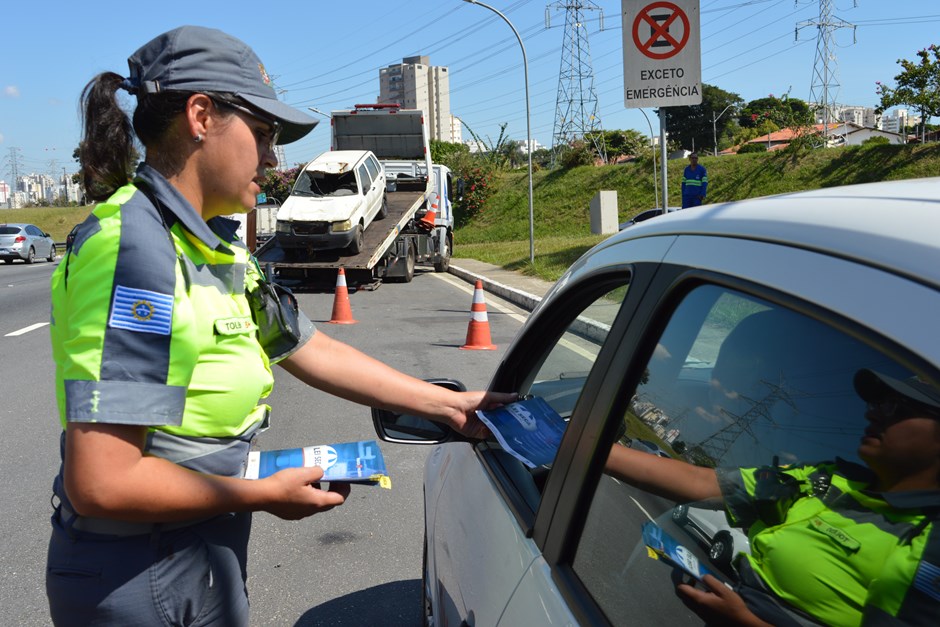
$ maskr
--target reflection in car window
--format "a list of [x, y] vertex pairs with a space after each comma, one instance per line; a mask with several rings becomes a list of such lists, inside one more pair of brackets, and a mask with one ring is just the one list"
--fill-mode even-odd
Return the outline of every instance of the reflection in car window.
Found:
[[[556, 300], [553, 306], [560, 311], [563, 318], [557, 325], [540, 325], [541, 334], [536, 344], [539, 350], [527, 355], [528, 363], [520, 365], [519, 370], [522, 374], [518, 384], [520, 396], [541, 397], [567, 421], [570, 417], [589, 373], [617, 315], [627, 292], [627, 275], [623, 273], [614, 279], [599, 280], [591, 286], [592, 291], [570, 294], [563, 300]], [[528, 468], [515, 458], [497, 448], [500, 454], [491, 455], [490, 459], [501, 468], [526, 503], [533, 511], [537, 509], [548, 474], [548, 467]], [[499, 447], [494, 438], [487, 446], [492, 448]]]
[[[623, 417], [625, 436], [611, 448], [607, 474], [600, 477], [571, 566], [613, 624], [702, 624], [703, 620], [682, 603], [676, 593], [670, 566], [650, 558], [640, 530], [644, 523], [653, 523], [743, 596], [749, 606], [770, 601], [768, 612], [782, 611], [788, 618], [812, 616], [816, 622], [858, 624], [864, 607], [897, 592], [877, 588], [882, 568], [915, 568], [926, 540], [916, 532], [916, 513], [880, 515], [891, 510], [885, 501], [855, 494], [880, 478], [863, 464], [861, 436], [869, 424], [861, 390], [862, 373], [875, 372], [879, 381], [909, 381], [914, 374], [867, 344], [821, 322], [761, 300], [715, 286], [704, 286], [691, 291], [670, 317]], [[649, 492], [629, 484], [630, 476], [616, 468], [615, 459], [630, 461], [632, 471], [655, 453], [654, 447], [679, 460], [701, 468], [697, 471], [721, 488], [712, 500], [677, 503], [646, 483]], [[911, 569], [901, 589], [901, 596], [914, 577]], [[855, 518], [865, 518], [864, 531]]]
[[609, 332], [611, 325], [619, 310], [627, 290], [626, 285], [604, 292], [600, 297], [591, 300], [569, 324], [545, 353], [540, 363], [534, 366], [526, 389], [520, 390], [520, 394], [543, 397], [565, 420], [569, 418], [586, 379]]
[[358, 169], [361, 185], [363, 193], [367, 193], [371, 189], [372, 185], [372, 180], [367, 169], [365, 165], [360, 165]]

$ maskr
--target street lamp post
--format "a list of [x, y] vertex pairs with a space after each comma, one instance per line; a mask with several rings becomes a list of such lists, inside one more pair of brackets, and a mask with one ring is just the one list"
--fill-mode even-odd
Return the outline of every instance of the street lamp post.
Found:
[[715, 116], [713, 111], [713, 138], [714, 144], [713, 155], [717, 157], [717, 120], [721, 118], [727, 110], [734, 106], [730, 104], [717, 116]]
[[464, 0], [462, 1], [481, 6], [495, 13], [507, 23], [515, 35], [522, 51], [524, 71], [526, 107], [527, 145], [528, 167], [528, 199], [529, 221], [530, 259], [530, 264], [534, 264], [534, 223], [532, 165], [532, 146], [530, 116], [529, 86], [527, 60], [525, 48], [519, 33], [505, 15], [491, 6], [477, 0]]

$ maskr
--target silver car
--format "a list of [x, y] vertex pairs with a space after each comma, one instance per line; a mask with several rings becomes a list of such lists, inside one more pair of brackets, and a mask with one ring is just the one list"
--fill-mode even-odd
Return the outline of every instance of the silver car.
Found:
[[[576, 262], [548, 293], [520, 331], [491, 379], [490, 389], [542, 397], [569, 421], [552, 465], [530, 469], [502, 449], [495, 438], [469, 442], [418, 418], [374, 411], [377, 434], [386, 441], [439, 444], [429, 453], [425, 473], [424, 609], [428, 625], [702, 625], [676, 596], [671, 567], [648, 556], [641, 529], [649, 520], [732, 585], [748, 552], [742, 543], [730, 565], [686, 534], [687, 516], [674, 515], [676, 503], [622, 483], [604, 471], [611, 450], [625, 439], [655, 433], [688, 463], [729, 470], [789, 468], [838, 458], [859, 464], [858, 446], [865, 432], [866, 405], [853, 388], [854, 374], [868, 368], [902, 381], [914, 377], [935, 388], [940, 380], [940, 339], [933, 316], [940, 310], [939, 178], [835, 188], [687, 209], [638, 224], [601, 242]], [[439, 382], [460, 389], [458, 382]]]
[[31, 224], [9, 223], [0, 223], [0, 259], [9, 264], [18, 259], [30, 265], [37, 258], [44, 258], [51, 262], [55, 260], [57, 254], [55, 242], [49, 234], [44, 232], [36, 226]]

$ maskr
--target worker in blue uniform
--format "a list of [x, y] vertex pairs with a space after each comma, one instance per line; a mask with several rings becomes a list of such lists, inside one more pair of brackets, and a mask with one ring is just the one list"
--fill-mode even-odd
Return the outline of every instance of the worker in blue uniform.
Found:
[[693, 152], [689, 155], [689, 165], [684, 168], [681, 187], [682, 191], [682, 208], [694, 207], [699, 206], [704, 202], [707, 194], [708, 178], [706, 168], [698, 164], [698, 157], [697, 153]]

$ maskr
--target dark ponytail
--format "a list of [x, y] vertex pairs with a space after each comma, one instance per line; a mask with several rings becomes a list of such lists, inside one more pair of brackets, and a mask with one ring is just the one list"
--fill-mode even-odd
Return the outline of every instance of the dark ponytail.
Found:
[[83, 138], [80, 147], [83, 185], [87, 196], [94, 200], [104, 200], [117, 189], [127, 183], [137, 155], [134, 145], [134, 137], [130, 121], [117, 100], [116, 93], [125, 79], [116, 73], [106, 72], [97, 76], [87, 84], [82, 93]]

